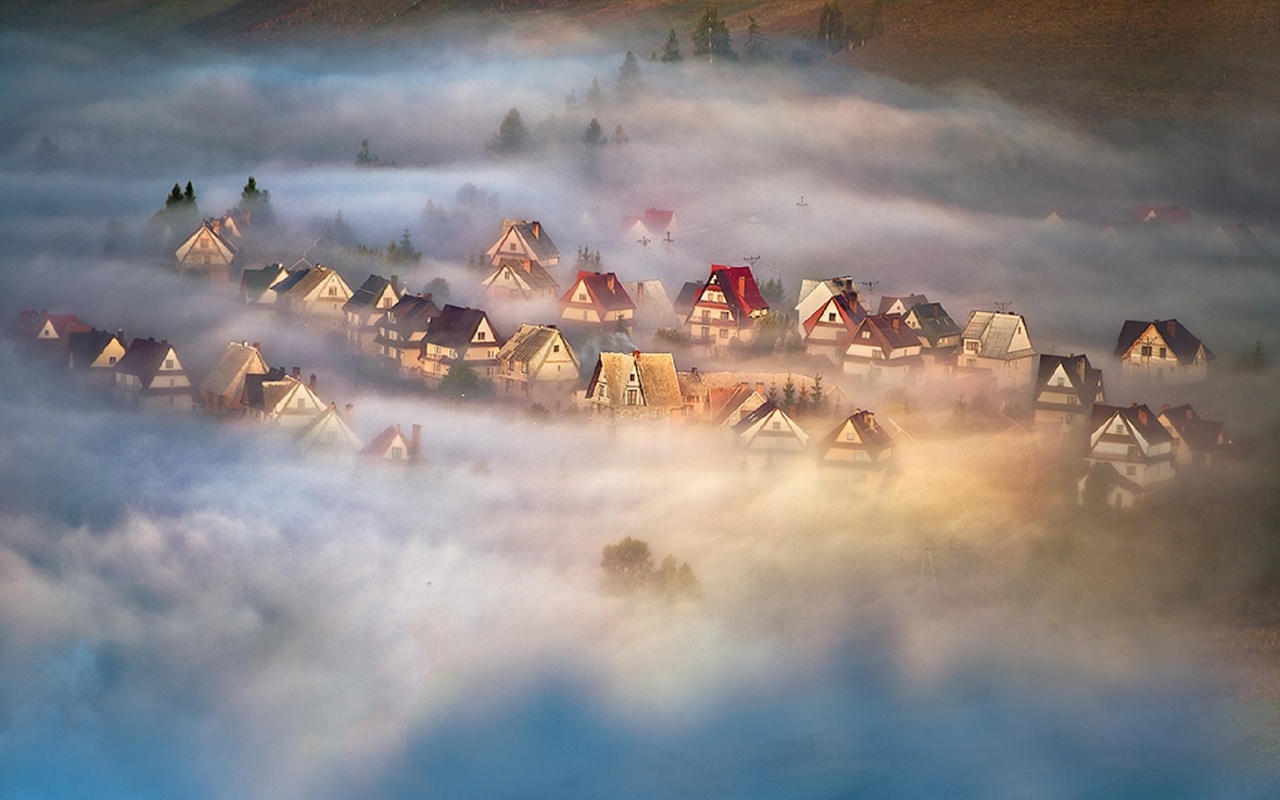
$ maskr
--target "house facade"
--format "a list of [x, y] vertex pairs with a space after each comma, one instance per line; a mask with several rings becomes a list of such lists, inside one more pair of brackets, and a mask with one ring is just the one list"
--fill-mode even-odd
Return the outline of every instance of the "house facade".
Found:
[[769, 453], [787, 452], [798, 453], [804, 450], [808, 445], [810, 437], [796, 422], [779, 407], [772, 402], [766, 401], [732, 427], [732, 431], [739, 445], [749, 451]]
[[289, 277], [289, 273], [279, 262], [256, 269], [245, 269], [241, 276], [240, 297], [247, 306], [274, 310], [279, 296], [275, 288]]
[[389, 280], [372, 273], [343, 306], [346, 339], [360, 350], [372, 350], [378, 333], [378, 323], [383, 314], [398, 303], [401, 295], [398, 278], [394, 274]]
[[598, 417], [612, 419], [667, 419], [683, 409], [683, 398], [672, 355], [668, 353], [642, 353], [634, 351], [630, 353], [605, 352], [600, 354], [585, 393], [585, 401], [589, 409]]
[[998, 388], [1028, 387], [1031, 383], [1033, 364], [1036, 354], [1024, 318], [1018, 313], [975, 310], [971, 312], [967, 325], [961, 335], [961, 347], [956, 356], [956, 365], [961, 368], [984, 370], [990, 373]]
[[497, 355], [503, 341], [490, 322], [486, 313], [478, 309], [449, 305], [445, 305], [440, 314], [432, 319], [422, 340], [418, 353], [420, 376], [428, 388], [437, 389], [454, 365], [472, 368], [480, 377], [493, 378], [497, 371]]
[[95, 385], [107, 387], [114, 383], [114, 368], [127, 352], [119, 332], [115, 334], [102, 330], [92, 329], [88, 331], [76, 331], [67, 335], [68, 351], [68, 366], [72, 371], [85, 378]]
[[400, 374], [406, 376], [417, 376], [421, 370], [420, 358], [422, 343], [433, 319], [440, 315], [440, 310], [429, 295], [404, 295], [392, 306], [384, 311], [374, 322], [376, 332], [372, 346], [374, 353], [395, 365]]
[[815, 444], [814, 453], [820, 464], [827, 466], [836, 466], [849, 469], [852, 483], [866, 483], [874, 477], [881, 477], [891, 464], [892, 452], [892, 441], [890, 436], [876, 420], [872, 412], [860, 409], [842, 421], [830, 432]]
[[343, 307], [353, 296], [352, 290], [335, 270], [322, 266], [316, 266], [309, 269], [295, 282], [291, 282], [280, 295], [280, 308], [287, 313], [309, 322], [336, 329], [342, 325], [345, 319]]
[[501, 236], [486, 252], [490, 267], [498, 267], [505, 258], [518, 262], [528, 261], [537, 264], [544, 269], [552, 268], [558, 265], [560, 260], [560, 253], [538, 220], [508, 220], [503, 221]]
[[1034, 420], [1037, 427], [1048, 430], [1083, 430], [1092, 418], [1093, 406], [1106, 401], [1101, 370], [1093, 368], [1086, 355], [1061, 355], [1041, 354], [1033, 391]]
[[923, 367], [920, 342], [914, 331], [906, 325], [900, 314], [878, 314], [866, 317], [860, 322], [850, 338], [843, 354], [842, 367], [845, 374], [858, 376], [868, 381], [885, 384], [902, 385], [917, 379]]
[[307, 383], [302, 380], [299, 368], [295, 367], [291, 375], [281, 368], [275, 368], [265, 374], [248, 374], [245, 379], [244, 405], [247, 417], [265, 424], [298, 430], [305, 428], [330, 407], [317, 394], [314, 374]]
[[527, 301], [536, 300], [554, 300], [560, 293], [559, 284], [539, 262], [527, 258], [501, 257], [481, 282], [483, 289], [481, 302]]
[[1175, 477], [1174, 456], [1172, 450], [1172, 438], [1153, 413], [1144, 404], [1124, 407], [1099, 404], [1094, 406], [1087, 457], [1088, 471], [1078, 484], [1081, 502], [1100, 502], [1119, 508], [1132, 508], [1153, 488], [1169, 484]]
[[568, 406], [579, 383], [580, 358], [561, 331], [553, 326], [524, 324], [498, 349], [496, 373], [494, 379], [497, 395], [528, 404], [539, 404], [548, 410], [557, 411]]
[[113, 391], [117, 399], [126, 404], [149, 411], [189, 411], [195, 409], [195, 395], [190, 381], [173, 347], [165, 340], [134, 338], [115, 368], [115, 379]]
[[756, 321], [768, 313], [769, 307], [760, 292], [750, 267], [737, 267], [712, 265], [709, 276], [698, 291], [684, 323], [692, 342], [713, 347], [723, 347], [734, 341], [750, 343]]
[[1228, 443], [1223, 422], [1203, 420], [1189, 404], [1173, 407], [1163, 406], [1158, 420], [1172, 438], [1172, 449], [1177, 467], [1193, 469], [1212, 466], [1220, 449]]
[[199, 387], [200, 406], [204, 411], [215, 414], [241, 413], [245, 410], [244, 397], [245, 381], [249, 375], [265, 375], [271, 369], [262, 355], [258, 343], [230, 342], [223, 354]]
[[1155, 384], [1180, 384], [1204, 380], [1208, 374], [1208, 362], [1217, 358], [1201, 341], [1176, 319], [1158, 320], [1149, 321], [1126, 320], [1118, 337], [1115, 355], [1120, 359], [1122, 374], [1127, 379]]
[[612, 331], [630, 331], [634, 323], [636, 305], [614, 273], [579, 271], [573, 285], [558, 301], [561, 325]]
[[231, 268], [237, 252], [233, 239], [239, 237], [228, 230], [224, 230], [223, 220], [210, 219], [203, 222], [175, 251], [176, 265], [180, 274], [205, 276], [215, 282], [224, 283], [229, 281]]
[[846, 351], [858, 328], [867, 315], [859, 300], [857, 293], [850, 291], [832, 295], [805, 319], [801, 320], [801, 329], [806, 354], [826, 357], [834, 364], [841, 364]]

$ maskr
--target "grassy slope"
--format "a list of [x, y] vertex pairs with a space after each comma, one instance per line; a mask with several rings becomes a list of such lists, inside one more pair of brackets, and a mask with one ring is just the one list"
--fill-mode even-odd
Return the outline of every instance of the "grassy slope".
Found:
[[[1083, 119], [1124, 118], [1237, 119], [1280, 116], [1280, 0], [1046, 0], [887, 0], [882, 7], [882, 35], [837, 58], [917, 84], [935, 86], [958, 82], [978, 84], [1020, 102]], [[346, 35], [411, 33], [448, 24], [456, 11], [473, 14], [467, 27], [490, 27], [508, 22], [546, 26], [551, 33], [562, 20], [632, 39], [639, 55], [660, 47], [664, 31], [674, 26], [688, 49], [687, 32], [703, 9], [703, 0], [477, 0], [449, 3], [431, 0], [15, 0], [0, 8], [0, 24], [23, 28], [40, 27], [82, 29], [154, 39], [179, 30], [209, 35], [271, 39], [323, 31]], [[814, 30], [821, 0], [722, 0], [719, 7], [738, 43], [744, 39], [748, 16], [753, 16], [771, 36], [796, 39]], [[843, 0], [848, 10], [871, 0]]]

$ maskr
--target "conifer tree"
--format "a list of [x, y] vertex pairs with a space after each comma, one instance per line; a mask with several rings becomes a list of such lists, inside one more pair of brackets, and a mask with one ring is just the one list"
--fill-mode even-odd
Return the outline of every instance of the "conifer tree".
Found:
[[737, 60], [738, 56], [732, 47], [731, 39], [726, 22], [720, 18], [717, 4], [709, 1], [691, 36], [694, 46], [694, 56], [704, 56], [713, 63], [717, 57], [726, 60]]
[[680, 50], [679, 39], [674, 28], [672, 28], [662, 50], [659, 60], [664, 63], [676, 63], [684, 60]]

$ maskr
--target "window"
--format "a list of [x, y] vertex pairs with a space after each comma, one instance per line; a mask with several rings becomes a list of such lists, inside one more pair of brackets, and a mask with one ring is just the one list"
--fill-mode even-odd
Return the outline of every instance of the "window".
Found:
[[486, 338], [486, 332], [482, 330], [477, 332], [477, 341], [484, 341]]
[[511, 251], [515, 251], [519, 248], [516, 242], [511, 242], [509, 245], [509, 250]]
[[1126, 467], [1126, 476], [1136, 476], [1136, 467], [1131, 465]]
[[1139, 455], [1139, 448], [1134, 445], [1130, 445], [1127, 450], [1127, 454], [1130, 459], [1137, 458]]
[[528, 364], [529, 363], [525, 362], [521, 364], [521, 370], [523, 374], [527, 374], [528, 372]]
[[722, 328], [719, 332], [719, 337], [722, 339], [727, 339], [729, 335], [728, 329]]
[[1067, 405], [1077, 405], [1078, 401], [1077, 397], [1073, 395], [1069, 395], [1067, 398]]
[[835, 322], [837, 317], [836, 312], [829, 312], [827, 316], [827, 321], [831, 322]]
[[1063, 387], [1065, 384], [1065, 379], [1062, 377], [1057, 377], [1055, 380], [1055, 386], [1059, 387]]
[[1152, 345], [1142, 345], [1140, 349], [1140, 355], [1143, 357], [1150, 357], [1152, 354]]
[[979, 342], [976, 340], [965, 340], [965, 348], [966, 352], [970, 352], [974, 353], [978, 352], [979, 346]]
[[583, 320], [587, 320], [588, 318], [588, 311], [586, 310], [582, 310], [581, 315]]
[[626, 405], [638, 405], [638, 389], [628, 389], [626, 392]]
[[703, 340], [709, 338], [710, 332], [709, 327], [703, 326], [700, 329], [700, 335]]
[[327, 292], [328, 295], [333, 296], [337, 295], [337, 287], [332, 285], [328, 287]]
[[165, 369], [174, 369], [174, 359], [169, 358], [164, 361]]
[[553, 352], [558, 353], [559, 353], [561, 348], [559, 344], [555, 344], [554, 346], [553, 344]]
[[854, 432], [850, 431], [845, 434], [846, 441], [856, 441], [856, 436]]
[[579, 292], [576, 299], [580, 302], [586, 302], [588, 298], [586, 292]]
[[728, 311], [721, 311], [718, 317], [722, 320], [726, 320], [730, 319], [730, 315]]
[[117, 361], [117, 357], [115, 356], [109, 356], [108, 361], [109, 366], [115, 365]]
[[403, 449], [399, 446], [393, 446], [390, 452], [392, 458], [399, 459], [403, 457]]
[[1167, 357], [1167, 348], [1161, 347], [1159, 350], [1159, 358], [1163, 359]]
[[774, 431], [781, 431], [781, 420], [774, 420], [771, 424], [771, 429]]
[[870, 339], [872, 335], [870, 329], [864, 329], [861, 334], [861, 338], [866, 339]]
[[854, 461], [865, 462], [869, 461], [869, 454], [865, 451], [855, 451], [854, 457]]

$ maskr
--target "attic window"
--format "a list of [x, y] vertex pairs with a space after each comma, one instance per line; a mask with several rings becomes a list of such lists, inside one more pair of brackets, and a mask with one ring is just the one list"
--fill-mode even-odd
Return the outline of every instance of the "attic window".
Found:
[[1065, 384], [1065, 379], [1062, 377], [1057, 377], [1054, 384], [1058, 387], [1063, 387]]
[[486, 340], [486, 332], [482, 330], [477, 332], [477, 340], [482, 341]]
[[588, 300], [586, 292], [579, 292], [576, 299], [580, 302], [584, 302]]
[[115, 365], [117, 361], [117, 357], [115, 356], [109, 356], [108, 359], [108, 366]]
[[856, 439], [854, 432], [847, 432], [845, 436], [847, 441], [855, 441]]
[[774, 420], [771, 424], [772, 430], [777, 431], [781, 430], [781, 420]]
[[1140, 351], [1140, 355], [1144, 357], [1150, 357], [1152, 354], [1152, 346], [1148, 345], [1142, 345]]
[[164, 363], [165, 369], [174, 369], [174, 359], [168, 357]]
[[864, 329], [861, 334], [861, 338], [866, 339], [871, 338], [871, 331]]
[[515, 251], [519, 248], [518, 247], [517, 243], [513, 242], [512, 241], [509, 245], [509, 250], [514, 251]]
[[331, 296], [337, 295], [337, 287], [330, 285], [327, 290], [327, 294]]
[[557, 353], [560, 352], [560, 345], [556, 344], [554, 345], [553, 346], [553, 352]]
[[1167, 357], [1167, 348], [1161, 347], [1159, 350], [1159, 358], [1163, 359]]
[[827, 321], [831, 322], [835, 322], [837, 317], [836, 312], [829, 312], [827, 316]]

